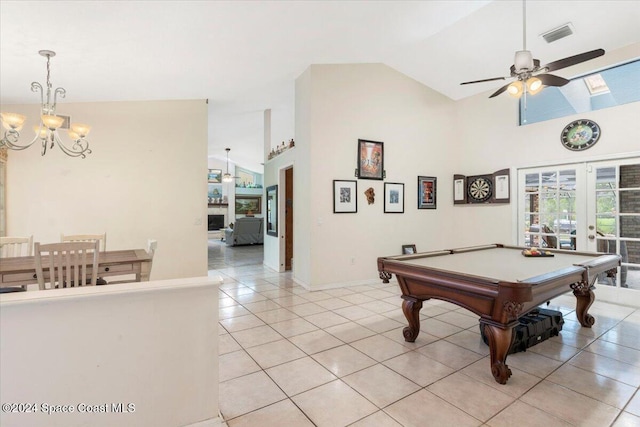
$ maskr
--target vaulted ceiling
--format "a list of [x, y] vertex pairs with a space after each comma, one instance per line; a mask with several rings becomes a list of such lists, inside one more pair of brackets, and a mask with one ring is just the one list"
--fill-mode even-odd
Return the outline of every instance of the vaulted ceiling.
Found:
[[[0, 103], [36, 103], [40, 100], [29, 90], [31, 81], [45, 82], [45, 59], [37, 54], [41, 48], [58, 52], [52, 60], [51, 81], [67, 90], [66, 103], [126, 100], [209, 99], [209, 154], [225, 160], [225, 147], [231, 147], [231, 161], [260, 171], [263, 135], [263, 110], [271, 108], [273, 142], [294, 138], [294, 81], [312, 63], [384, 63], [455, 100], [499, 88], [503, 81], [461, 86], [462, 81], [507, 75], [515, 51], [522, 49], [522, 2], [518, 0], [475, 1], [84, 1], [1, 1], [0, 6]], [[611, 50], [640, 42], [640, 0], [528, 0], [527, 5], [527, 48], [544, 63], [598, 48]], [[549, 45], [538, 35], [570, 21], [576, 33]], [[571, 78], [571, 68], [553, 74]]]

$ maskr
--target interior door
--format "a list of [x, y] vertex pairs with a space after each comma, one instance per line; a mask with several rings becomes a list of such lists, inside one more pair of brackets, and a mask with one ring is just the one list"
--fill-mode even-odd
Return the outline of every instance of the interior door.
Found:
[[292, 270], [293, 248], [293, 170], [293, 166], [285, 171], [285, 250], [285, 270]]

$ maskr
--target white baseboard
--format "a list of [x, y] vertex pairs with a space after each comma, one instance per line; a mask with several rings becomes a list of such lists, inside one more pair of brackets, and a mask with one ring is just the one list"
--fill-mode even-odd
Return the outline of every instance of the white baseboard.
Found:
[[221, 415], [217, 417], [202, 421], [184, 426], [182, 427], [217, 427], [226, 426], [226, 425]]
[[[293, 277], [294, 282], [299, 285], [310, 291], [317, 291], [333, 289], [346, 287], [367, 285], [376, 284], [382, 284], [382, 279], [377, 278], [373, 278], [367, 279], [348, 282], [337, 282], [319, 285], [312, 286], [300, 280], [295, 277]], [[390, 283], [397, 283], [394, 276], [394, 279], [390, 279]]]

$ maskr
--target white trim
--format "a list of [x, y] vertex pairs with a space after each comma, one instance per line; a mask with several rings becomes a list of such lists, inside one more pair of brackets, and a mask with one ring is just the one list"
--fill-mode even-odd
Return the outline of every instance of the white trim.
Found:
[[640, 151], [633, 151], [635, 152], [618, 153], [607, 155], [581, 158], [574, 161], [567, 160], [563, 161], [548, 162], [542, 161], [536, 163], [525, 165], [515, 166], [511, 168], [516, 170], [516, 172], [523, 169], [546, 167], [553, 167], [576, 164], [594, 162], [614, 160], [621, 160], [640, 156]]
[[218, 417], [205, 420], [184, 426], [185, 427], [213, 427], [226, 426], [221, 414], [219, 413]]
[[[363, 285], [372, 286], [383, 285], [382, 279], [377, 277], [373, 278], [366, 279], [347, 282], [336, 282], [319, 285], [315, 286], [311, 286], [295, 278], [293, 279], [295, 283], [303, 287], [307, 290], [312, 291], [319, 291], [340, 288], [346, 287], [363, 286]], [[397, 283], [397, 281], [394, 277], [394, 279], [390, 279], [389, 284], [383, 284], [387, 285]]]
[[613, 303], [626, 306], [630, 306], [640, 308], [640, 291], [632, 289], [621, 288], [612, 286], [596, 285], [596, 289], [594, 291], [595, 297], [595, 301], [599, 301]]

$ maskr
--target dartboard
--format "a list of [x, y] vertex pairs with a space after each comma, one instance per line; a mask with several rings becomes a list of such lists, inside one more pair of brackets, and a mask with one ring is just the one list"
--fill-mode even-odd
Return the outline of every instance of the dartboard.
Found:
[[477, 177], [468, 177], [467, 193], [469, 201], [473, 203], [481, 203], [486, 201], [490, 199], [493, 195], [493, 183], [491, 177], [483, 176]]

